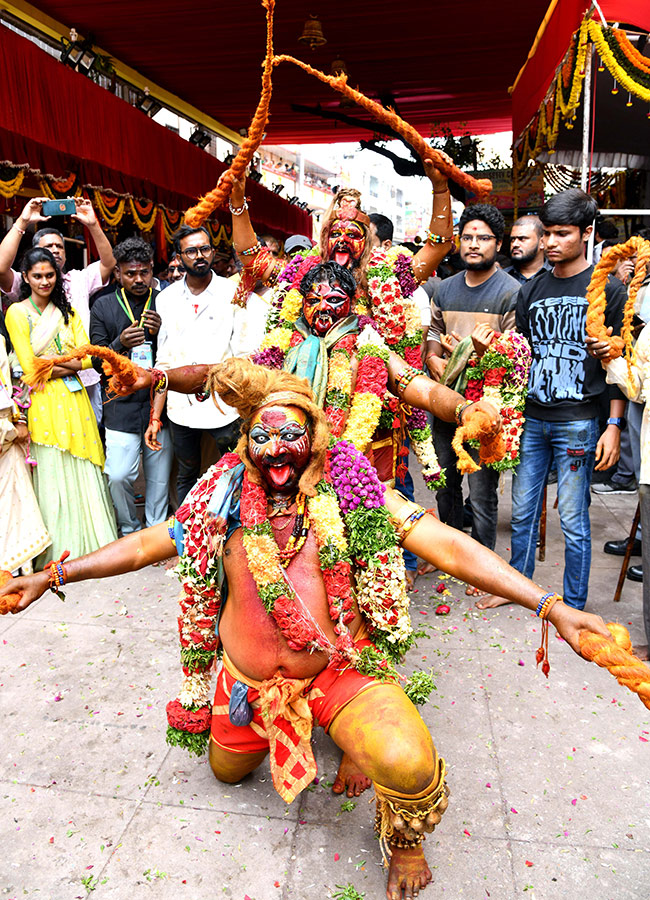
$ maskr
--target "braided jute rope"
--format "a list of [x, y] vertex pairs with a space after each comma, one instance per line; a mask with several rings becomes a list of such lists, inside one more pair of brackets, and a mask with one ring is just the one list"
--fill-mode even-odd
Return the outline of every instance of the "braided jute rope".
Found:
[[77, 359], [81, 359], [87, 356], [93, 356], [103, 360], [102, 366], [105, 373], [109, 378], [108, 388], [114, 395], [125, 396], [132, 392], [131, 388], [137, 380], [138, 368], [129, 358], [121, 355], [107, 347], [89, 344], [77, 348], [69, 353], [58, 357], [42, 358], [35, 358], [31, 369], [23, 375], [23, 381], [36, 390], [41, 389], [50, 377], [53, 367]]
[[[586, 332], [590, 336], [610, 343], [609, 359], [614, 359], [622, 355], [624, 350], [629, 372], [633, 357], [632, 338], [632, 321], [637, 293], [646, 275], [647, 265], [650, 261], [650, 242], [634, 235], [624, 243], [616, 245], [605, 250], [600, 260], [594, 269], [586, 295], [588, 306], [586, 317]], [[625, 306], [622, 331], [622, 336], [608, 336], [605, 323], [606, 289], [607, 279], [617, 262], [636, 255], [635, 271], [629, 287], [627, 300]]]
[[477, 410], [468, 423], [457, 428], [452, 441], [452, 446], [458, 458], [457, 469], [462, 474], [471, 474], [479, 470], [480, 466], [476, 464], [462, 444], [473, 439], [478, 439], [480, 443], [479, 450], [479, 459], [482, 464], [496, 462], [504, 458], [506, 451], [506, 445], [501, 430], [495, 433], [488, 414], [482, 410]]
[[650, 709], [650, 668], [633, 653], [629, 633], [625, 627], [616, 623], [607, 623], [607, 627], [614, 638], [615, 643], [610, 642], [604, 637], [593, 632], [581, 631], [579, 638], [581, 655], [586, 659], [608, 669], [621, 685], [636, 693], [646, 708]]
[[217, 209], [225, 204], [232, 190], [232, 184], [229, 175], [238, 180], [243, 176], [255, 153], [262, 141], [268, 120], [272, 89], [273, 51], [273, 17], [275, 0], [262, 0], [262, 4], [266, 10], [267, 25], [266, 52], [263, 68], [262, 83], [262, 91], [256, 111], [249, 128], [247, 137], [242, 143], [229, 169], [221, 176], [215, 189], [199, 199], [196, 205], [188, 210], [185, 215], [185, 222], [192, 227], [198, 227]]
[[347, 75], [328, 75], [290, 55], [277, 55], [273, 61], [274, 67], [286, 61], [292, 63], [331, 87], [369, 112], [374, 119], [380, 123], [388, 125], [411, 145], [422, 159], [430, 159], [441, 172], [461, 186], [475, 193], [478, 200], [485, 200], [491, 191], [493, 186], [489, 179], [477, 179], [462, 171], [452, 163], [439, 151], [429, 145], [415, 128], [402, 119], [395, 111], [384, 107], [369, 98], [359, 91], [352, 88], [347, 84]]

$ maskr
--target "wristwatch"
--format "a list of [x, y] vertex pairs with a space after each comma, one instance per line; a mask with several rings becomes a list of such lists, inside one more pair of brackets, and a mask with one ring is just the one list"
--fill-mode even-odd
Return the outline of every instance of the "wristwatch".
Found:
[[606, 425], [613, 425], [617, 426], [622, 431], [626, 426], [626, 420], [621, 417], [608, 417]]

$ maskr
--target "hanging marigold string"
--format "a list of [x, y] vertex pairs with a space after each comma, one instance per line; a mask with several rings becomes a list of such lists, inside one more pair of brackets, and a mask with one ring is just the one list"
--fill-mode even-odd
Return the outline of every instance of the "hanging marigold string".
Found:
[[469, 191], [474, 192], [479, 200], [485, 199], [492, 189], [492, 182], [488, 179], [477, 179], [459, 169], [439, 151], [428, 144], [416, 130], [393, 110], [387, 109], [348, 85], [346, 74], [328, 75], [294, 57], [287, 55], [274, 56], [273, 65], [277, 66], [283, 62], [290, 62], [327, 84], [347, 98], [353, 101], [371, 114], [374, 119], [380, 123], [388, 125], [410, 144], [422, 159], [430, 159], [442, 173]]
[[488, 414], [482, 410], [478, 410], [467, 424], [457, 428], [452, 442], [452, 446], [458, 458], [457, 469], [462, 474], [471, 474], [479, 470], [480, 466], [476, 464], [463, 445], [466, 441], [479, 440], [479, 459], [481, 464], [496, 463], [503, 459], [506, 453], [506, 444], [500, 429], [495, 433]]
[[113, 197], [98, 190], [94, 190], [93, 195], [95, 207], [106, 224], [111, 227], [117, 226], [123, 217], [125, 206], [125, 198]]
[[[620, 357], [624, 350], [630, 375], [633, 354], [632, 343], [632, 321], [637, 293], [647, 273], [647, 267], [650, 262], [650, 242], [634, 235], [624, 243], [606, 249], [593, 271], [586, 295], [588, 306], [586, 316], [586, 330], [588, 335], [603, 341], [608, 341], [610, 345], [609, 359]], [[605, 324], [606, 290], [607, 278], [618, 262], [636, 255], [636, 259], [634, 275], [630, 283], [624, 311], [622, 331], [621, 337], [609, 335]]]
[[169, 210], [164, 207], [160, 206], [159, 210], [165, 238], [168, 243], [172, 243], [175, 234], [181, 223], [181, 213]]
[[[0, 174], [0, 196], [6, 199], [14, 197], [19, 191], [22, 185], [25, 175], [25, 169], [16, 169], [4, 170], [4, 166]], [[7, 170], [7, 175], [4, 174]]]
[[39, 178], [38, 180], [42, 193], [50, 199], [58, 200], [65, 199], [69, 197], [80, 197], [82, 194], [82, 188], [78, 181], [78, 176], [74, 173], [70, 173], [68, 177], [64, 179], [57, 179]]
[[145, 232], [150, 231], [153, 227], [157, 216], [158, 208], [152, 201], [141, 201], [134, 198], [128, 198], [128, 206], [135, 223], [140, 230]]
[[518, 142], [513, 155], [513, 163], [521, 169], [542, 151], [554, 152], [561, 122], [564, 121], [567, 128], [572, 128], [584, 84], [586, 55], [589, 50], [589, 41], [593, 43], [602, 61], [602, 66], [607, 68], [615, 82], [622, 85], [629, 94], [650, 103], [650, 58], [642, 55], [631, 43], [622, 29], [613, 29], [591, 19], [584, 19], [580, 27], [573, 35], [572, 42], [556, 75], [547, 99], [542, 103], [533, 121], [524, 132]]
[[650, 710], [650, 668], [633, 653], [629, 633], [625, 627], [616, 623], [607, 623], [607, 627], [614, 638], [614, 643], [602, 636], [593, 632], [581, 631], [579, 636], [580, 652], [583, 657], [608, 670], [621, 685], [636, 693], [643, 704]]
[[249, 127], [247, 138], [244, 140], [229, 169], [221, 176], [215, 189], [199, 199], [198, 203], [186, 212], [185, 221], [189, 226], [198, 227], [217, 209], [225, 204], [232, 188], [231, 179], [241, 179], [254, 154], [262, 141], [268, 120], [272, 88], [273, 50], [273, 17], [275, 0], [262, 0], [262, 4], [266, 10], [267, 27], [266, 48], [262, 79], [262, 91], [257, 109]]

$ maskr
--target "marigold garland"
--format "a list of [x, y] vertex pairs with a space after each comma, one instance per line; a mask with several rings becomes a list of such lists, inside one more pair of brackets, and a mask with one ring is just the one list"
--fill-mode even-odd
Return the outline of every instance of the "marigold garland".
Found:
[[14, 175], [4, 179], [0, 176], [0, 196], [6, 199], [10, 199], [16, 195], [19, 192], [25, 177], [25, 168], [19, 168], [15, 175]]
[[554, 152], [561, 120], [565, 120], [568, 128], [572, 127], [584, 83], [586, 55], [589, 50], [589, 41], [593, 42], [602, 61], [615, 80], [629, 92], [645, 102], [650, 103], [650, 59], [642, 55], [630, 42], [623, 30], [606, 27], [594, 20], [585, 18], [575, 33], [557, 75], [548, 100], [542, 103], [532, 123], [527, 127], [515, 148], [513, 160], [518, 170], [522, 169], [544, 149]]
[[[614, 359], [625, 353], [630, 378], [633, 357], [632, 338], [632, 321], [637, 293], [647, 273], [647, 267], [650, 262], [650, 242], [638, 236], [633, 236], [625, 242], [606, 249], [595, 267], [591, 277], [586, 296], [588, 303], [586, 318], [586, 330], [588, 335], [602, 341], [606, 341], [610, 344], [609, 358]], [[620, 260], [637, 255], [634, 274], [628, 289], [628, 296], [625, 304], [621, 337], [608, 335], [605, 323], [606, 287], [609, 275]]]

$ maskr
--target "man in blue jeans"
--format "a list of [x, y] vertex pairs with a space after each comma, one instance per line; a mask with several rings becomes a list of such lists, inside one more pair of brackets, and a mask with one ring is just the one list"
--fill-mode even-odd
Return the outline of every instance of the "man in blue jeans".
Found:
[[[554, 458], [558, 469], [558, 508], [565, 541], [564, 602], [582, 610], [587, 600], [591, 554], [591, 537], [589, 512], [591, 471], [608, 469], [618, 458], [625, 400], [617, 389], [607, 387], [602, 367], [588, 354], [585, 346], [587, 298], [586, 293], [593, 269], [587, 262], [584, 252], [598, 208], [595, 200], [577, 188], [551, 196], [540, 212], [547, 258], [553, 269], [534, 278], [519, 291], [516, 308], [516, 328], [530, 341], [532, 357], [521, 447], [521, 461], [513, 477], [512, 502], [511, 566], [529, 577], [534, 573], [536, 544], [544, 487]], [[605, 324], [619, 332], [625, 300], [625, 288], [611, 276], [606, 287]], [[610, 393], [610, 419], [599, 437], [598, 398], [608, 389]], [[491, 594], [476, 604], [481, 610], [509, 602]]]

